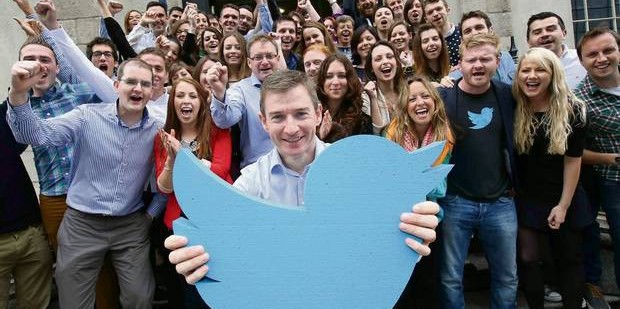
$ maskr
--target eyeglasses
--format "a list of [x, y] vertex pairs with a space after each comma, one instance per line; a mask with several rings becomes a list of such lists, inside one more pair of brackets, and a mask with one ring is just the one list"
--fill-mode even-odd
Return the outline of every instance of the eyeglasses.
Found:
[[102, 54], [105, 58], [109, 58], [113, 57], [113, 53], [109, 51], [102, 52], [100, 51], [96, 51], [92, 53], [92, 56], [98, 58], [102, 56]]
[[252, 60], [255, 61], [261, 61], [264, 59], [268, 60], [272, 60], [278, 56], [277, 54], [268, 53], [266, 54], [258, 54], [252, 57], [248, 57]]
[[120, 81], [121, 81], [128, 85], [128, 86], [135, 87], [136, 87], [139, 83], [142, 88], [151, 88], [152, 86], [152, 82], [150, 81], [143, 81], [131, 78], [127, 78], [125, 79], [120, 79]]

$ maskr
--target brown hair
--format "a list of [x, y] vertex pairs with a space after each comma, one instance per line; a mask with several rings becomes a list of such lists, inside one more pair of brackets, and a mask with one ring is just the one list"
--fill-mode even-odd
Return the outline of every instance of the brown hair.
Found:
[[[442, 78], [450, 73], [450, 65], [449, 56], [445, 40], [439, 31], [431, 24], [421, 24], [419, 27], [413, 39], [412, 50], [414, 59], [416, 74], [425, 76], [432, 80], [436, 77]], [[428, 59], [425, 56], [422, 47], [422, 40], [421, 36], [424, 31], [436, 31], [441, 41], [442, 45], [440, 54], [438, 58], [439, 66], [439, 72], [433, 72], [430, 67]]]
[[324, 38], [324, 45], [328, 48], [331, 53], [336, 53], [336, 48], [334, 45], [332, 38], [327, 29], [323, 24], [315, 21], [306, 21], [302, 28], [302, 38], [300, 42], [302, 52], [308, 48], [305, 43], [305, 39], [303, 37], [303, 30], [310, 28], [315, 28], [319, 30], [322, 34]]
[[219, 51], [219, 55], [221, 59], [222, 64], [226, 65], [230, 71], [233, 67], [228, 64], [224, 56], [224, 41], [230, 37], [234, 37], [237, 41], [240, 46], [241, 55], [240, 56], [240, 61], [241, 61], [239, 69], [239, 75], [241, 79], [251, 76], [251, 71], [247, 63], [248, 53], [246, 42], [243, 36], [238, 32], [232, 32], [234, 33], [227, 34], [220, 40]]
[[171, 128], [175, 130], [176, 138], [181, 141], [182, 133], [182, 127], [175, 109], [174, 103], [177, 86], [182, 83], [187, 83], [191, 85], [195, 88], [201, 103], [196, 124], [196, 126], [198, 133], [196, 139], [199, 143], [198, 149], [196, 154], [199, 159], [204, 159], [211, 160], [213, 150], [210, 146], [210, 141], [212, 126], [214, 125], [211, 118], [210, 105], [210, 98], [208, 92], [195, 80], [188, 78], [181, 78], [174, 83], [170, 92], [167, 107], [167, 116], [164, 128], [165, 131], [170, 132]]

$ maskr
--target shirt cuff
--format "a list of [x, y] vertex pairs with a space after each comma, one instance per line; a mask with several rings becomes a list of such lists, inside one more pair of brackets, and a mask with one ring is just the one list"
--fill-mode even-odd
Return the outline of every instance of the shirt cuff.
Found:
[[165, 194], [159, 193], [155, 193], [151, 202], [147, 208], [146, 212], [153, 218], [157, 217], [162, 213], [166, 206], [168, 200], [168, 196]]

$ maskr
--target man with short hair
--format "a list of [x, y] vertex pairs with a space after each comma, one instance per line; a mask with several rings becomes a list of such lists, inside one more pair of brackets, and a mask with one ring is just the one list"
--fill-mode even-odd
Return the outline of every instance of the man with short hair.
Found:
[[7, 119], [18, 141], [36, 145], [55, 145], [74, 144], [77, 150], [74, 157], [75, 163], [67, 197], [67, 209], [58, 233], [58, 251], [55, 276], [58, 286], [60, 305], [67, 308], [93, 308], [95, 300], [95, 282], [106, 253], [110, 255], [117, 273], [120, 286], [121, 304], [124, 308], [150, 308], [154, 289], [154, 282], [148, 257], [149, 245], [148, 232], [152, 218], [162, 210], [144, 206], [141, 198], [144, 184], [153, 167], [153, 163], [149, 160], [154, 136], [162, 123], [149, 117], [144, 107], [148, 101], [153, 78], [151, 68], [140, 60], [128, 60], [119, 66], [118, 79], [113, 83], [119, 94], [118, 103], [79, 106], [64, 115], [44, 120], [36, 116], [32, 110], [28, 97], [28, 91], [45, 74], [45, 70], [37, 62], [18, 62], [13, 66], [9, 102], [11, 106]]
[[[260, 96], [260, 120], [264, 130], [276, 146], [253, 164], [246, 167], [233, 186], [248, 194], [282, 204], [299, 206], [303, 204], [303, 187], [308, 169], [317, 156], [328, 146], [317, 138], [316, 129], [321, 122], [322, 113], [321, 104], [316, 94], [315, 86], [304, 73], [298, 71], [280, 70], [269, 76], [263, 84]], [[402, 214], [400, 229], [405, 232], [423, 238], [423, 244], [408, 238], [406, 244], [421, 255], [426, 255], [431, 252], [427, 245], [434, 239], [434, 230], [438, 218], [434, 216], [439, 210], [438, 205], [432, 202], [424, 202], [414, 205], [412, 213]], [[185, 276], [187, 282], [193, 284], [206, 275], [208, 256], [202, 246], [183, 248], [187, 243], [186, 237], [173, 235], [165, 240], [166, 248], [174, 250], [170, 255], [170, 261], [177, 265], [177, 271]], [[285, 183], [287, 190], [281, 190]]]
[[[463, 14], [459, 26], [463, 40], [467, 39], [477, 34], [484, 33], [494, 33], [490, 19], [487, 14], [478, 10], [476, 10]], [[500, 51], [500, 61], [496, 72], [493, 76], [493, 79], [511, 85], [512, 83], [516, 68], [514, 61], [508, 52]], [[450, 72], [449, 76], [453, 81], [462, 77], [462, 73], [460, 69]]]
[[[373, 23], [375, 12], [378, 7], [378, 0], [355, 0], [355, 8], [356, 12], [351, 12], [354, 14], [347, 14], [356, 18], [353, 24], [357, 27], [362, 26], [360, 25], [366, 24], [373, 27]], [[345, 3], [345, 9], [347, 6]]]
[[404, 11], [403, 0], [386, 0], [384, 4], [392, 10], [393, 16], [395, 22], [404, 20]]
[[548, 49], [555, 53], [560, 58], [565, 70], [567, 83], [572, 90], [583, 80], [587, 73], [580, 62], [575, 49], [570, 49], [564, 42], [567, 33], [564, 22], [560, 16], [552, 12], [543, 12], [530, 16], [527, 23], [527, 41], [530, 47], [540, 47]]
[[[610, 228], [614, 251], [614, 264], [616, 285], [620, 287], [620, 116], [620, 72], [618, 68], [620, 61], [620, 36], [615, 31], [602, 28], [594, 28], [585, 34], [578, 43], [576, 52], [587, 74], [582, 82], [575, 90], [575, 94], [586, 103], [588, 116], [587, 144], [584, 150], [583, 160], [585, 164], [592, 165], [594, 173], [594, 184], [593, 188], [598, 199], [593, 201], [593, 218], [601, 207], [605, 212]], [[600, 280], [602, 273], [600, 257], [600, 233], [598, 225], [595, 220], [592, 226], [587, 227], [584, 235], [588, 241], [585, 254], [589, 263], [585, 264], [586, 286], [584, 296], [591, 308], [609, 308], [609, 305], [604, 298], [600, 288]]]
[[238, 30], [241, 34], [245, 35], [254, 27], [253, 22], [253, 17], [254, 19], [253, 13], [251, 9], [248, 5], [243, 5], [239, 7], [239, 23]]
[[222, 28], [223, 35], [231, 34], [238, 31], [240, 14], [239, 7], [233, 4], [227, 3], [222, 8], [220, 12], [219, 22]]
[[513, 145], [513, 118], [515, 103], [509, 85], [492, 80], [499, 62], [498, 37], [493, 34], [478, 34], [464, 40], [461, 46], [460, 64], [463, 75], [454, 88], [440, 88], [440, 93], [445, 103], [448, 118], [456, 133], [457, 140], [453, 149], [450, 163], [456, 164], [447, 177], [447, 195], [438, 201], [445, 212], [439, 242], [440, 254], [441, 308], [464, 308], [463, 281], [463, 270], [472, 234], [477, 232], [486, 253], [491, 275], [491, 308], [516, 308], [517, 292], [516, 251], [517, 225], [516, 211], [511, 193], [515, 178], [515, 161]]
[[146, 7], [147, 9], [140, 21], [127, 36], [127, 40], [136, 53], [139, 53], [146, 48], [155, 46], [155, 41], [158, 36], [165, 34], [167, 19], [166, 9], [165, 5], [157, 1], [150, 1]]
[[273, 31], [280, 41], [281, 43], [282, 56], [283, 56], [286, 63], [288, 69], [292, 70], [296, 70], [300, 60], [300, 57], [292, 50], [296, 42], [295, 40], [296, 36], [296, 24], [293, 18], [283, 15], [279, 19], [275, 21]]
[[119, 63], [118, 52], [116, 46], [110, 39], [98, 37], [89, 42], [86, 47], [86, 55], [96, 67], [105, 73], [109, 77], [113, 80], [117, 64]]
[[445, 39], [450, 58], [450, 62], [451, 66], [457, 66], [459, 63], [459, 48], [461, 41], [461, 34], [458, 26], [449, 21], [448, 16], [450, 8], [445, 0], [425, 0], [423, 3], [423, 11], [425, 16], [426, 22], [431, 24], [442, 34]]
[[163, 123], [165, 122], [167, 114], [167, 108], [169, 96], [166, 89], [165, 85], [168, 81], [167, 67], [165, 61], [165, 57], [162, 51], [155, 48], [147, 48], [136, 57], [150, 65], [153, 71], [153, 81], [151, 95], [148, 104], [146, 106], [151, 116], [156, 118]]
[[228, 81], [228, 71], [226, 67], [218, 63], [208, 70], [207, 78], [212, 90], [211, 112], [214, 123], [221, 128], [229, 128], [238, 123], [240, 130], [240, 144], [242, 155], [241, 168], [254, 162], [261, 156], [273, 149], [273, 144], [262, 127], [259, 117], [259, 106], [260, 88], [263, 81], [275, 71], [280, 69], [280, 57], [277, 44], [272, 38], [266, 35], [258, 34], [248, 41], [248, 57], [247, 62], [252, 72], [250, 77], [243, 79], [231, 87], [226, 89]]
[[352, 54], [351, 43], [353, 31], [355, 25], [353, 20], [350, 16], [346, 15], [342, 15], [336, 18], [336, 24], [337, 46], [339, 51], [345, 55], [348, 59], [352, 61]]
[[168, 11], [168, 25], [167, 25], [169, 28], [177, 21], [181, 19], [183, 12], [183, 8], [182, 8], [178, 6], [172, 6]]

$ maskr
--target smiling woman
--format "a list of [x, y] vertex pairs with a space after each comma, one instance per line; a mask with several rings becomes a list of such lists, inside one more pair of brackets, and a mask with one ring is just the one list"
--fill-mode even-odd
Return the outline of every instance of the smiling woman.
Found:
[[[199, 159], [213, 172], [227, 182], [232, 183], [230, 175], [231, 155], [231, 139], [229, 130], [220, 129], [212, 123], [210, 110], [208, 93], [197, 81], [187, 78], [182, 78], [173, 84], [170, 94], [167, 109], [167, 119], [164, 127], [155, 138], [154, 147], [154, 154], [158, 189], [162, 192], [168, 194], [168, 199], [163, 220], [168, 230], [168, 235], [172, 234], [172, 221], [183, 215], [176, 198], [172, 181], [172, 176], [176, 154], [180, 148], [189, 148], [195, 156]], [[176, 284], [169, 285], [180, 295], [197, 292], [179, 276], [172, 276]], [[171, 264], [166, 263], [169, 272], [174, 275], [174, 268]], [[170, 304], [174, 305], [183, 306], [180, 304]]]
[[581, 236], [583, 228], [591, 223], [591, 217], [585, 193], [579, 182], [582, 155], [585, 142], [585, 104], [575, 97], [567, 85], [563, 65], [553, 52], [544, 48], [531, 48], [519, 61], [513, 92], [516, 102], [514, 140], [517, 153], [517, 170], [520, 180], [518, 184], [516, 202], [519, 226], [518, 233], [519, 257], [522, 263], [522, 274], [520, 278], [524, 283], [524, 290], [528, 304], [532, 308], [542, 307], [544, 303], [544, 285], [541, 264], [541, 248], [549, 247], [554, 258], [558, 260], [558, 281], [565, 308], [578, 308], [581, 303], [584, 283], [583, 266], [580, 253], [582, 247]]
[[334, 54], [325, 59], [321, 65], [317, 79], [317, 93], [325, 112], [319, 133], [319, 137], [324, 141], [328, 142], [332, 142], [348, 136], [359, 134], [372, 134], [372, 122], [370, 116], [363, 112], [362, 87], [353, 67], [346, 57], [340, 54]]
[[438, 82], [450, 72], [450, 62], [447, 47], [443, 37], [432, 24], [422, 24], [419, 27], [412, 43], [415, 68], [416, 74], [424, 76], [433, 82]]

